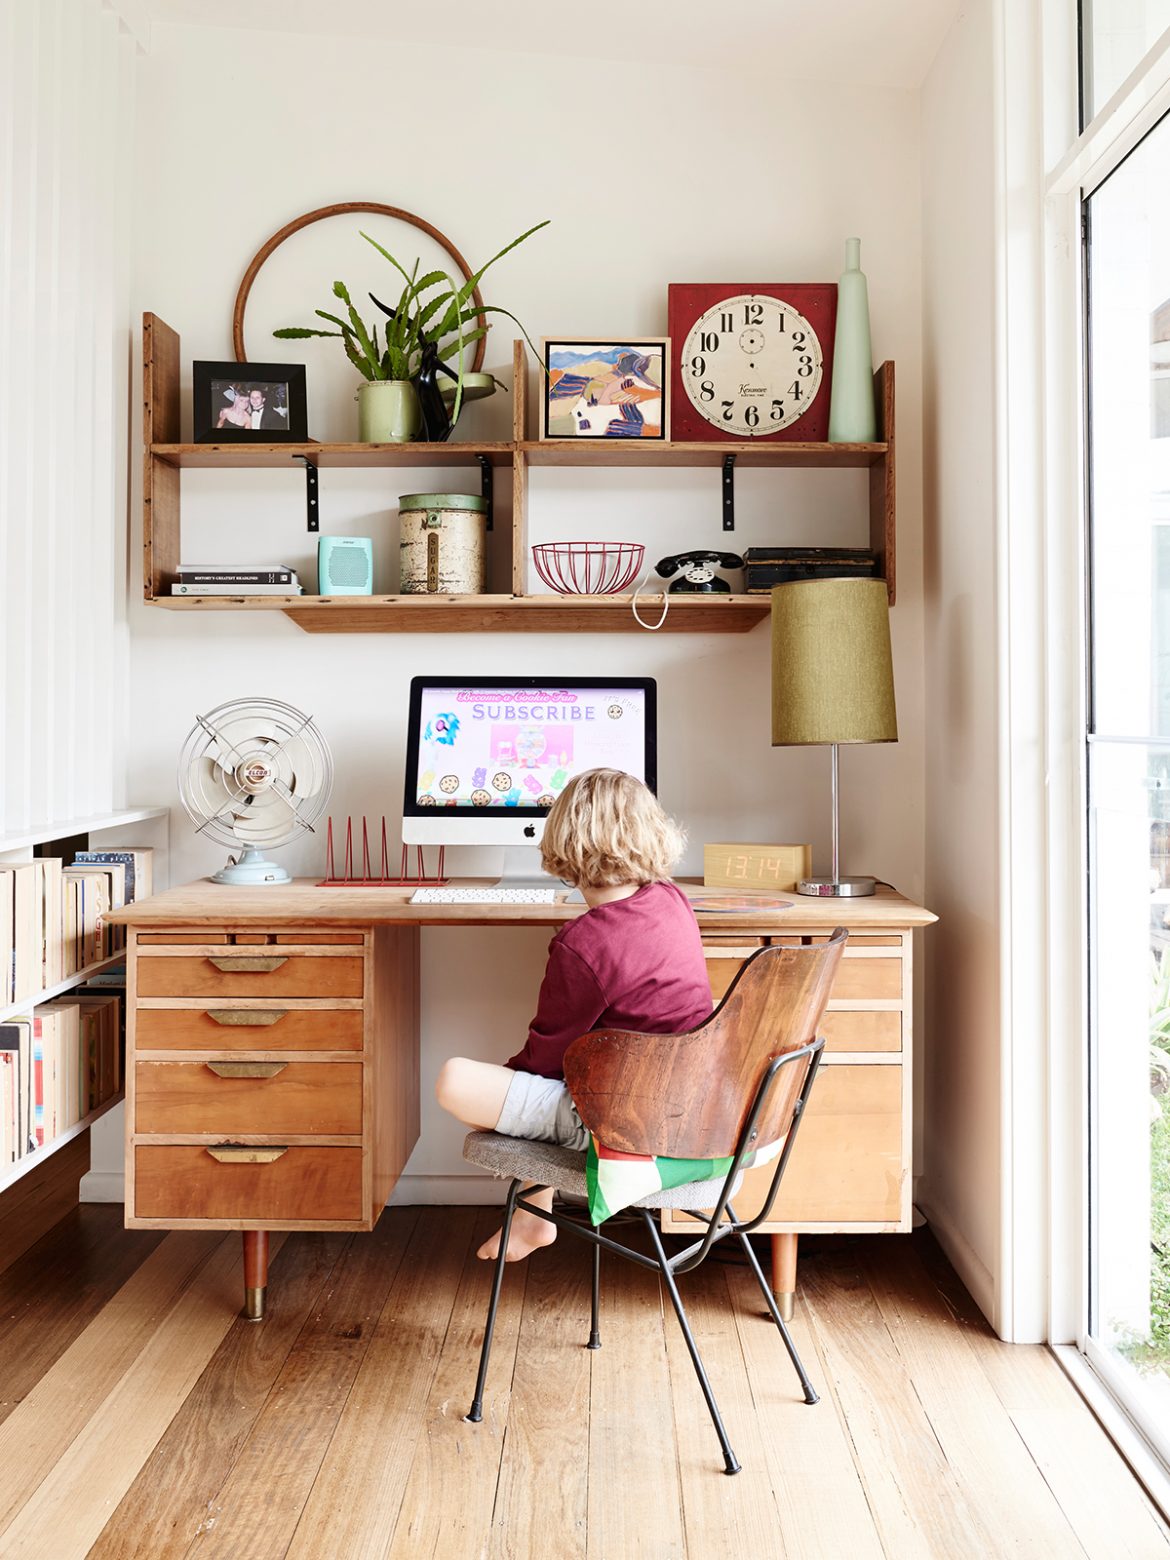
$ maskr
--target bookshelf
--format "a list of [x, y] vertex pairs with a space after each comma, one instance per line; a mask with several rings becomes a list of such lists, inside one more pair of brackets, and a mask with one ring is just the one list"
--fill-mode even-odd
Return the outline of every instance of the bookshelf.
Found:
[[[346, 443], [262, 444], [183, 443], [179, 437], [180, 339], [158, 316], [146, 313], [143, 324], [144, 460], [144, 598], [149, 605], [179, 612], [280, 611], [305, 632], [642, 632], [631, 613], [631, 596], [570, 596], [529, 591], [528, 474], [535, 467], [633, 469], [685, 467], [710, 472], [712, 481], [731, 455], [737, 469], [868, 469], [868, 544], [877, 554], [892, 606], [896, 590], [896, 528], [894, 363], [883, 363], [874, 377], [883, 438], [875, 443], [659, 442], [533, 440], [527, 437], [527, 353], [523, 342], [514, 342], [513, 439], [505, 441], [387, 444]], [[308, 458], [320, 467], [435, 467], [511, 469], [512, 481], [511, 590], [479, 596], [170, 596], [169, 587], [181, 559], [181, 473], [183, 469], [287, 468]], [[672, 597], [662, 632], [746, 632], [769, 616], [768, 594], [732, 594], [715, 597]], [[642, 596], [643, 616], [657, 618], [662, 596], [648, 593]]]
[[[118, 844], [99, 837], [143, 823], [162, 825], [164, 843], [167, 838], [170, 809], [162, 806], [132, 806], [105, 813], [84, 815], [0, 834], [0, 866], [8, 866], [33, 859], [35, 847], [55, 841], [75, 842], [80, 836], [96, 848], [105, 843], [116, 850]], [[125, 1094], [121, 1089], [75, 1123], [32, 1152], [9, 1164], [0, 1165], [0, 1193], [17, 1183], [122, 1102]], [[0, 1023], [31, 1012], [37, 1006], [69, 993], [99, 974], [125, 961], [127, 953], [123, 950], [92, 963], [52, 985], [0, 1007]], [[163, 853], [156, 850], [156, 863]]]
[[25, 1155], [10, 1165], [0, 1167], [0, 1194], [42, 1164], [56, 1152], [89, 1128], [124, 1100], [124, 1092], [120, 1090], [86, 1116], [31, 1153]]

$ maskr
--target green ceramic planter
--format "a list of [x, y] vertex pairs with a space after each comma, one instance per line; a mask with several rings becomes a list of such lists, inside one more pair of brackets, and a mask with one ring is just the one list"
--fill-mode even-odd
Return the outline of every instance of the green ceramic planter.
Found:
[[359, 441], [380, 443], [409, 442], [416, 438], [421, 428], [421, 411], [414, 385], [408, 381], [374, 381], [363, 384], [357, 392], [359, 416]]

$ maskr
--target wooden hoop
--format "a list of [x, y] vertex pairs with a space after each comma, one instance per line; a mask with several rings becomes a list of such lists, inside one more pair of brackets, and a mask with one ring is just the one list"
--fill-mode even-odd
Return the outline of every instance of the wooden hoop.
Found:
[[[457, 264], [463, 277], [469, 281], [472, 272], [462, 254], [442, 232], [424, 219], [401, 208], [376, 202], [346, 202], [315, 209], [291, 221], [270, 237], [255, 254], [246, 270], [235, 299], [232, 327], [234, 354], [237, 362], [247, 362], [244, 338], [244, 318], [249, 294], [259, 270], [275, 249], [293, 234], [311, 224], [329, 217], [356, 212], [378, 214], [398, 219], [423, 231], [438, 243]], [[485, 354], [486, 338], [479, 338], [470, 372], [480, 372]], [[486, 324], [483, 314], [484, 304], [480, 290], [476, 286], [472, 295], [477, 306], [479, 323]]]

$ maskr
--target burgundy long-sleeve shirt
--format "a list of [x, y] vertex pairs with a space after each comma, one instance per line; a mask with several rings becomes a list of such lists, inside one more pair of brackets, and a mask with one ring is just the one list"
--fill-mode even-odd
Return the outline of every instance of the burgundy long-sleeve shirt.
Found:
[[597, 906], [561, 928], [552, 939], [537, 1008], [525, 1046], [505, 1064], [514, 1069], [554, 1078], [563, 1077], [563, 1057], [569, 1045], [583, 1034], [600, 1027], [669, 1035], [693, 1029], [709, 1018], [713, 1006], [699, 928], [686, 896], [671, 882], [644, 884], [630, 897]]

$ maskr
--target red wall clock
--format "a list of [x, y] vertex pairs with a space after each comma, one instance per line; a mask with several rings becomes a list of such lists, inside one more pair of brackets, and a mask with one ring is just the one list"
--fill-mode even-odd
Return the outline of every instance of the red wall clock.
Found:
[[835, 284], [669, 284], [668, 291], [669, 334], [672, 340], [673, 440], [768, 439], [780, 442], [822, 442], [827, 440], [837, 289]]

